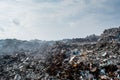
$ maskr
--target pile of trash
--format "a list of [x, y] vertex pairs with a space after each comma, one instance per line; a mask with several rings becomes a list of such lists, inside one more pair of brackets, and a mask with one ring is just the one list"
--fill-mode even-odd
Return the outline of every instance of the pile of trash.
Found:
[[120, 49], [118, 49], [120, 46], [120, 44], [118, 43], [107, 43], [106, 42], [107, 46], [102, 46], [97, 44], [93, 44], [79, 45], [80, 46], [73, 44], [75, 45], [66, 45], [62, 43], [58, 45], [62, 47], [60, 47], [56, 46], [53, 50], [51, 59], [49, 59], [50, 63], [48, 65], [47, 69], [47, 73], [54, 78], [58, 80], [60, 79], [61, 80], [99, 80], [97, 79], [104, 80], [120, 80], [120, 52], [118, 52]]
[[6, 55], [0, 56], [0, 80], [47, 80], [46, 77], [47, 75], [44, 70], [44, 66], [45, 66], [44, 64], [44, 60], [39, 59], [35, 59], [34, 56], [31, 56], [27, 54], [23, 53], [19, 54], [9, 55]]
[[[100, 37], [101, 40], [96, 41], [98, 42], [92, 43], [93, 42], [87, 43], [89, 42], [82, 44], [78, 44], [78, 42], [73, 44], [74, 43], [70, 43], [68, 44], [60, 42], [56, 43], [56, 46], [54, 46], [51, 52], [52, 55], [48, 62], [49, 62], [46, 71], [51, 77], [54, 77], [51, 79], [60, 80], [120, 80], [120, 41], [119, 43], [120, 28], [113, 28], [111, 29], [105, 30], [103, 34]], [[114, 37], [109, 37], [112, 36]]]
[[120, 41], [120, 27], [118, 28], [112, 28], [104, 30], [103, 34], [101, 34], [101, 38], [100, 36], [99, 41], [102, 41], [103, 42], [115, 40], [116, 41]]
[[84, 44], [80, 42], [68, 42], [67, 44], [67, 41], [56, 41], [56, 45], [55, 43], [48, 51], [45, 58], [44, 59], [42, 55], [35, 54], [37, 55], [30, 54], [26, 52], [18, 53], [20, 52], [10, 55], [0, 55], [0, 80], [120, 80], [120, 42], [119, 38], [120, 32], [120, 28], [113, 28], [111, 29], [105, 30], [104, 32], [96, 42], [97, 38], [95, 40], [93, 38], [85, 43], [84, 41]]

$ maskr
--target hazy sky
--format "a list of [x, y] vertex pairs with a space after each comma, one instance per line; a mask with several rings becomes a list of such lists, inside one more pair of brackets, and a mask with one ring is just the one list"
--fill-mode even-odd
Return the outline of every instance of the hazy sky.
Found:
[[44, 40], [56, 40], [66, 38], [73, 38], [84, 37], [91, 34], [101, 34], [104, 29], [112, 27], [119, 27], [120, 25], [120, 0], [0, 0], [0, 39], [13, 38], [15, 38], [25, 40], [37, 39]]

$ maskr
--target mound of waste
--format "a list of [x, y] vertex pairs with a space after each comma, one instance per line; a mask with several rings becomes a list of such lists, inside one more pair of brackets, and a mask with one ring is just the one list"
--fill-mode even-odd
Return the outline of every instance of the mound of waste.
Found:
[[5, 55], [0, 57], [0, 80], [43, 80], [41, 79], [45, 80], [45, 76], [47, 76], [47, 75], [44, 70], [44, 60], [38, 59], [36, 59], [32, 56], [28, 55], [24, 53], [20, 54], [10, 55]]
[[120, 80], [120, 41], [119, 43], [120, 28], [112, 28], [104, 31], [99, 38], [98, 41], [94, 42], [87, 42], [83, 44], [76, 42], [78, 43], [71, 43], [65, 44], [67, 43], [57, 42], [56, 44], [53, 48], [51, 52], [52, 55], [51, 56], [48, 62], [49, 62], [47, 65], [46, 71], [53, 79], [60, 80]]
[[[120, 32], [120, 28], [111, 28], [113, 29], [109, 29], [105, 30], [101, 36], [97, 36], [87, 37], [87, 39], [77, 39], [72, 42], [72, 40], [55, 41], [57, 42], [50, 48], [45, 50], [47, 51], [46, 56], [38, 55], [40, 56], [34, 55], [36, 54], [32, 55], [26, 52], [22, 52], [22, 53], [17, 52], [11, 55], [0, 55], [0, 80], [120, 80], [120, 43], [119, 38]], [[83, 41], [86, 40], [87, 42]]]
[[97, 79], [104, 80], [120, 80], [120, 51], [119, 46], [120, 48], [120, 43], [109, 42], [107, 43], [98, 43], [94, 44], [78, 45], [77, 44], [71, 45], [67, 45], [63, 43], [58, 44], [57, 46], [53, 48], [52, 54], [53, 54], [49, 60], [50, 63], [49, 63], [47, 68], [46, 71], [50, 76], [57, 80], [99, 80]]

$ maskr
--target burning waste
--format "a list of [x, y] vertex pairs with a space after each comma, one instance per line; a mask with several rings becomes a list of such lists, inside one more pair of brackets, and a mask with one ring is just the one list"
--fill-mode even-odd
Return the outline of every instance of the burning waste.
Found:
[[30, 54], [24, 53], [18, 53], [10, 55], [1, 55], [0, 58], [0, 80], [120, 80], [120, 34], [120, 28], [113, 28], [105, 30], [101, 36], [92, 36], [92, 38], [88, 37], [84, 39], [80, 38], [81, 39], [76, 39], [64, 41], [58, 41], [52, 46], [47, 54], [47, 57], [45, 58], [36, 58]]

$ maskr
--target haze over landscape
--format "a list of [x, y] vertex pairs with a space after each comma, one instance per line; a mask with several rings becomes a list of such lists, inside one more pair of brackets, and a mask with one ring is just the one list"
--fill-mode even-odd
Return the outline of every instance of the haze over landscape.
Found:
[[0, 0], [0, 39], [17, 38], [15, 39], [26, 40], [36, 39], [43, 40], [60, 40], [65, 38], [71, 38], [86, 37], [87, 35], [94, 34], [100, 35], [104, 29], [110, 28], [113, 27], [118, 27], [120, 24], [119, 25], [120, 19], [120, 0]]
[[0, 0], [0, 80], [120, 80], [120, 0]]

